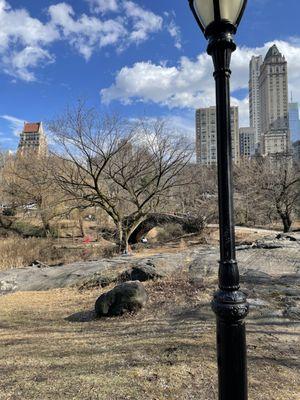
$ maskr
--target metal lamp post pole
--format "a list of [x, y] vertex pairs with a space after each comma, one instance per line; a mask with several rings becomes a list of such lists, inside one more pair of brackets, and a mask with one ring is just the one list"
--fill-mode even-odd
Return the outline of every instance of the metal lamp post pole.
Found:
[[191, 10], [200, 28], [204, 34], [205, 38], [209, 40], [207, 51], [212, 57], [214, 64], [214, 76], [216, 83], [216, 101], [218, 173], [220, 248], [219, 283], [219, 290], [215, 293], [212, 306], [217, 318], [217, 342], [219, 385], [219, 400], [247, 400], [246, 332], [244, 320], [248, 312], [248, 306], [245, 294], [239, 290], [239, 274], [235, 252], [235, 242], [232, 183], [232, 152], [230, 106], [230, 66], [231, 54], [236, 48], [233, 38], [246, 7], [247, 0], [188, 0]]
[[219, 400], [247, 400], [246, 337], [244, 319], [248, 312], [248, 306], [245, 294], [239, 291], [239, 273], [235, 253], [235, 241], [233, 207], [232, 178], [232, 155], [230, 111], [230, 65], [231, 53], [236, 49], [231, 33], [218, 33], [211, 37], [207, 49], [208, 54], [212, 56], [215, 70], [214, 75], [216, 86], [216, 114], [217, 118], [218, 170], [219, 212], [220, 244], [219, 289], [214, 296], [212, 306], [217, 318], [217, 344], [219, 379]]

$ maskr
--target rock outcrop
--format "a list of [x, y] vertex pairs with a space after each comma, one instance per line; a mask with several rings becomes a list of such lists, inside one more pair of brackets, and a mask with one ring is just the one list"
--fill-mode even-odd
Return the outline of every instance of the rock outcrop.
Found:
[[143, 259], [143, 261], [138, 263], [131, 268], [125, 271], [121, 274], [119, 278], [121, 282], [132, 281], [140, 281], [142, 282], [150, 280], [155, 280], [161, 278], [165, 276], [165, 274], [161, 272], [161, 273], [158, 272], [155, 266], [151, 261], [147, 260], [146, 263]]

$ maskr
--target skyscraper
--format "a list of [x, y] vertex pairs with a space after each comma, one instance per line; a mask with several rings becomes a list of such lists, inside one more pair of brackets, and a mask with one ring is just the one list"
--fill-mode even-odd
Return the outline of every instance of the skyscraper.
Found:
[[[204, 165], [213, 165], [217, 163], [217, 141], [216, 118], [216, 107], [211, 107], [207, 108], [196, 109], [196, 153], [197, 163]], [[231, 118], [232, 151], [233, 162], [238, 162], [239, 158], [239, 136], [238, 113], [238, 107], [234, 106], [230, 108]]]
[[259, 84], [260, 68], [263, 62], [262, 56], [252, 56], [249, 67], [249, 100], [250, 122], [250, 127], [254, 128], [255, 132], [255, 145], [257, 146], [260, 141], [260, 99]]
[[244, 157], [248, 158], [254, 155], [255, 151], [255, 141], [256, 133], [255, 128], [249, 127], [241, 127], [239, 130], [239, 137], [240, 157]]
[[39, 156], [45, 155], [47, 151], [47, 141], [46, 136], [44, 132], [42, 122], [37, 122], [35, 123], [24, 123], [24, 127], [22, 132], [20, 135], [20, 139], [18, 149], [18, 153], [22, 155], [22, 154], [26, 154], [33, 153]]
[[289, 121], [288, 112], [288, 91], [287, 68], [287, 63], [284, 57], [279, 51], [275, 44], [269, 50], [260, 69], [259, 83], [260, 103], [260, 116], [261, 138], [261, 152], [263, 155], [274, 154], [289, 151], [290, 147]]
[[289, 126], [290, 130], [291, 140], [293, 142], [300, 140], [300, 127], [299, 114], [298, 103], [292, 102], [290, 103], [289, 104]]

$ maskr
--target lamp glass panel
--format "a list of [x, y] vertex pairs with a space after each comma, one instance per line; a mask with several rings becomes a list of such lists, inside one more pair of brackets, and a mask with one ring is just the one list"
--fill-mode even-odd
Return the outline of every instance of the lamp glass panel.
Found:
[[204, 28], [206, 28], [210, 23], [214, 21], [214, 1], [212, 0], [194, 0], [194, 8], [197, 15], [200, 21]]
[[220, 2], [220, 9], [221, 19], [229, 20], [231, 23], [235, 25], [239, 17], [242, 10], [243, 6], [245, 0], [219, 0]]

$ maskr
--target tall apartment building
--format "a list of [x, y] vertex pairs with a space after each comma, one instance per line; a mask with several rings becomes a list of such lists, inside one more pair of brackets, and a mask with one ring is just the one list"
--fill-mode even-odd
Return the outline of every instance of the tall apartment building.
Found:
[[[216, 107], [211, 107], [207, 108], [196, 109], [196, 153], [197, 163], [204, 165], [214, 165], [217, 161], [217, 139], [216, 116]], [[238, 162], [239, 158], [239, 136], [238, 113], [238, 107], [234, 106], [230, 108], [231, 120], [232, 149], [233, 162]]]
[[256, 148], [260, 141], [260, 100], [259, 83], [260, 69], [263, 62], [262, 56], [252, 56], [249, 67], [249, 109], [250, 123], [250, 127], [254, 128], [255, 132], [255, 142]]
[[298, 162], [300, 162], [300, 140], [293, 142], [292, 147], [292, 151], [294, 160]]
[[298, 103], [294, 102], [290, 102], [292, 103], [289, 103], [289, 124], [291, 141], [294, 142], [298, 140], [300, 140], [300, 127], [299, 112]]
[[243, 157], [248, 158], [254, 155], [255, 153], [255, 147], [256, 131], [254, 127], [241, 127], [239, 130], [239, 141], [240, 157], [243, 158]]
[[259, 83], [260, 101], [261, 150], [262, 155], [275, 154], [290, 151], [289, 115], [288, 117], [288, 91], [287, 68], [287, 63], [284, 57], [279, 51], [275, 44], [269, 50], [260, 69]]
[[24, 125], [23, 130], [20, 135], [20, 139], [18, 149], [18, 154], [26, 154], [33, 153], [39, 156], [47, 154], [47, 141], [46, 136], [44, 132], [42, 122], [30, 123], [25, 122]]

